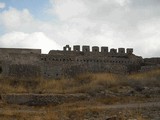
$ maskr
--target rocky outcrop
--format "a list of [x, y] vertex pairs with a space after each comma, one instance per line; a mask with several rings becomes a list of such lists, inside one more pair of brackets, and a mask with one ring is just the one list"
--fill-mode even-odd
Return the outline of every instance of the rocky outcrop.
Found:
[[88, 96], [84, 94], [69, 94], [65, 95], [61, 94], [5, 94], [1, 95], [1, 97], [2, 101], [10, 104], [28, 105], [39, 105], [37, 106], [44, 105], [50, 105], [48, 104], [56, 105], [68, 102], [78, 101], [80, 100], [84, 100], [88, 99]]

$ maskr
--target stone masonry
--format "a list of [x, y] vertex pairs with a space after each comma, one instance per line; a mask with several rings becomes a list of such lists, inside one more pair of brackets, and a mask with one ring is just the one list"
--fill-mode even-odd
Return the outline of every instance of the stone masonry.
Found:
[[149, 66], [155, 64], [153, 65], [157, 65], [160, 64], [160, 58], [150, 58], [144, 59], [140, 56], [137, 56], [133, 54], [133, 49], [131, 48], [126, 48], [128, 49], [122, 48], [114, 49], [113, 48], [109, 50], [108, 47], [103, 46], [100, 48], [97, 46], [93, 46], [92, 49], [88, 46], [82, 46], [82, 51], [80, 46], [78, 45], [73, 46], [73, 50], [69, 45], [63, 46], [63, 50], [52, 50], [47, 54], [42, 54], [40, 49], [27, 49], [5, 48], [0, 48], [0, 74], [3, 76], [27, 77], [41, 77], [47, 79], [51, 79], [65, 77], [72, 77], [79, 74], [86, 73], [94, 73], [105, 72], [125, 74], [126, 73], [137, 72], [141, 70], [141, 67]]

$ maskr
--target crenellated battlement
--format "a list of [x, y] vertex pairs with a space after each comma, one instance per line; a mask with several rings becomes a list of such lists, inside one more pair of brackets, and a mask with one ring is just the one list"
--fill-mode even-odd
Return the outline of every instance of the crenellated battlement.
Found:
[[63, 51], [67, 52], [66, 51], [82, 52], [87, 53], [85, 52], [100, 53], [104, 53], [119, 54], [133, 54], [133, 48], [126, 48], [128, 49], [122, 48], [118, 48], [118, 52], [117, 49], [112, 48], [109, 50], [110, 49], [106, 46], [102, 46], [100, 49], [98, 46], [91, 46], [93, 47], [88, 46], [84, 45], [86, 46], [82, 46], [82, 51], [80, 45], [75, 45], [74, 44], [73, 49], [68, 45], [67, 45], [63, 47]]
[[151, 67], [149, 66], [157, 66], [157, 64], [160, 64], [160, 58], [143, 59], [141, 56], [136, 56], [133, 52], [133, 48], [117, 48], [119, 49], [112, 48], [110, 49], [106, 46], [99, 47], [97, 46], [92, 46], [92, 47], [85, 45], [81, 47], [80, 45], [74, 45], [73, 48], [68, 45], [67, 45], [63, 47], [63, 50], [52, 50], [47, 54], [41, 54], [41, 50], [39, 49], [28, 49], [6, 48], [0, 48], [0, 75], [4, 76], [8, 76], [29, 77], [40, 77], [38, 76], [45, 78], [57, 78], [69, 76], [73, 76], [79, 74], [91, 72], [91, 73], [102, 72], [118, 73], [119, 74], [123, 73], [137, 72], [141, 70], [141, 67], [147, 69]]

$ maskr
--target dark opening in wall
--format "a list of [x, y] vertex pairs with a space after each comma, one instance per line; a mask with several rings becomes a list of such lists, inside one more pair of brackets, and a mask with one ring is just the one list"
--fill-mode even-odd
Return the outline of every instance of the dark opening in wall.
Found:
[[3, 71], [1, 65], [0, 67], [0, 75]]
[[69, 58], [70, 61], [73, 61], [71, 60], [73, 59]]
[[69, 48], [66, 48], [66, 51], [69, 51]]

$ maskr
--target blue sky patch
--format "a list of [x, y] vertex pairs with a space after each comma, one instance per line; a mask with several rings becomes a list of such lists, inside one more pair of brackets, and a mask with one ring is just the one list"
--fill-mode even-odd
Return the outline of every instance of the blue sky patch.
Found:
[[45, 9], [49, 7], [50, 3], [49, 5], [49, 0], [0, 0], [0, 2], [4, 3], [6, 4], [6, 8], [4, 9], [9, 9], [7, 8], [11, 7], [15, 8], [19, 10], [28, 9], [32, 15], [33, 15], [39, 19], [44, 19], [43, 16], [45, 13], [44, 14]]

